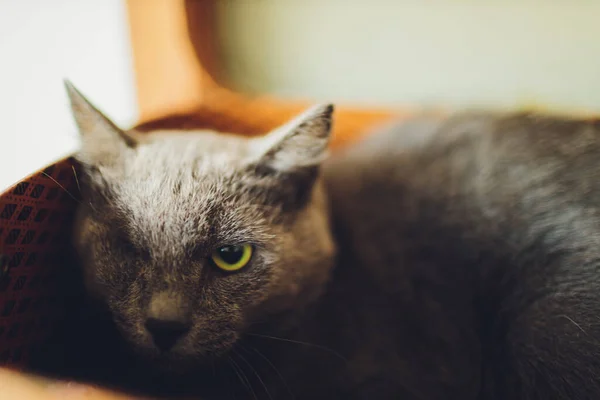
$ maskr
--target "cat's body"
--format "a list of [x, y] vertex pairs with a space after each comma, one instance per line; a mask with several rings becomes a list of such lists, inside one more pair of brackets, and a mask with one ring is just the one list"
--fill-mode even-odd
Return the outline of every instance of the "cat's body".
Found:
[[[600, 261], [597, 250], [600, 243], [600, 130], [597, 123], [542, 115], [474, 113], [439, 121], [423, 119], [409, 122], [371, 137], [348, 152], [333, 159], [325, 170], [342, 260], [338, 269], [357, 268], [367, 276], [382, 304], [364, 311], [358, 326], [367, 326], [378, 314], [388, 336], [380, 338], [375, 330], [367, 331], [365, 342], [374, 348], [372, 363], [385, 360], [378, 373], [396, 384], [397, 398], [420, 399], [575, 399], [600, 398]], [[356, 297], [354, 307], [369, 300]]]
[[[600, 216], [600, 128], [593, 122], [530, 114], [472, 113], [445, 119], [416, 119], [379, 132], [325, 163], [324, 172], [339, 258], [327, 295], [322, 299], [320, 317], [304, 321], [304, 328], [318, 333], [299, 337], [304, 341], [320, 343], [342, 354], [349, 361], [337, 364], [346, 388], [340, 398], [414, 399], [584, 399], [600, 397], [600, 268], [598, 255]], [[328, 355], [306, 351], [306, 365], [319, 365]], [[335, 377], [336, 368], [328, 364], [325, 371], [317, 370], [318, 377], [328, 371]]]
[[[218, 138], [211, 134], [133, 139], [110, 125], [71, 89], [72, 101], [85, 142], [79, 157], [86, 170], [85, 183], [90, 206], [80, 210], [76, 241], [91, 293], [108, 305], [122, 334], [142, 358], [188, 377], [205, 398], [339, 399], [600, 399], [600, 283], [598, 265], [600, 184], [600, 128], [590, 122], [531, 115], [472, 114], [441, 120], [416, 120], [374, 135], [324, 163], [322, 183], [317, 174], [327, 142], [332, 108], [318, 108], [264, 139]], [[221, 273], [206, 261], [216, 245], [247, 242], [254, 244], [253, 265], [232, 273]], [[171, 348], [162, 348], [146, 323], [148, 316], [188, 324]], [[176, 160], [169, 148], [181, 149]]]

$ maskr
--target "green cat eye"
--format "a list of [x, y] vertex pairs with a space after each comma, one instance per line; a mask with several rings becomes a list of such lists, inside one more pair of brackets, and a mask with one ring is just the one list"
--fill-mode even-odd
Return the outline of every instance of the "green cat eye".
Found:
[[212, 262], [220, 269], [230, 272], [237, 271], [246, 266], [249, 262], [253, 253], [253, 247], [249, 244], [244, 244], [240, 245], [230, 245], [219, 247], [212, 253], [211, 258]]

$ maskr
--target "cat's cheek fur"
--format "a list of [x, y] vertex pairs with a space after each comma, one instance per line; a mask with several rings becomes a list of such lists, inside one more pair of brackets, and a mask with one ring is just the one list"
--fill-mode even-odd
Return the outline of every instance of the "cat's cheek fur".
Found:
[[72, 238], [73, 238], [73, 244], [79, 264], [82, 269], [82, 274], [85, 286], [89, 295], [97, 301], [103, 301], [106, 295], [106, 288], [103, 282], [102, 271], [98, 268], [98, 264], [95, 259], [97, 254], [101, 254], [102, 250], [101, 231], [101, 227], [92, 220], [82, 206], [77, 211]]
[[93, 299], [109, 309], [113, 315], [113, 319], [124, 338], [139, 347], [150, 348], [152, 344], [143, 326], [142, 299], [142, 284], [139, 278], [142, 274], [138, 273], [133, 260], [120, 259], [113, 254], [114, 250], [109, 242], [108, 235], [104, 227], [94, 219], [87, 209], [80, 207], [75, 220], [73, 239], [86, 290]]
[[331, 234], [329, 218], [327, 210], [327, 199], [318, 181], [312, 193], [310, 205], [299, 212], [291, 224], [282, 231], [276, 234], [277, 239], [276, 244], [277, 250], [272, 253], [272, 276], [268, 291], [269, 297], [265, 302], [265, 310], [269, 313], [279, 313], [285, 311], [301, 309], [316, 300], [324, 290], [334, 265], [337, 251]]

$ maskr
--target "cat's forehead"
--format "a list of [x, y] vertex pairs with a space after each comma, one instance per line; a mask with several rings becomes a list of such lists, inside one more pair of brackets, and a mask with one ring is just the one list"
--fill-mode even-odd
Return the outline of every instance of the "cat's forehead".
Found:
[[250, 216], [254, 221], [261, 219], [243, 194], [244, 181], [252, 184], [242, 171], [252, 153], [251, 140], [237, 137], [209, 133], [175, 134], [155, 134], [139, 146], [131, 154], [123, 174], [112, 181], [115, 205], [123, 211], [129, 225], [141, 236], [154, 236], [158, 232], [162, 232], [180, 243], [196, 239], [201, 232], [208, 230], [209, 225], [220, 219], [228, 220], [228, 230], [243, 230], [244, 222]]
[[207, 172], [212, 170], [227, 169], [238, 167], [248, 161], [253, 152], [253, 141], [243, 137], [207, 131], [181, 133], [156, 132], [148, 136], [146, 140], [137, 147], [132, 167], [140, 171], [147, 167], [161, 166], [172, 172], [176, 170], [200, 173], [203, 169]]
[[244, 169], [252, 158], [252, 141], [245, 138], [208, 132], [197, 133], [157, 133], [150, 136], [127, 156], [122, 175], [114, 177], [115, 190], [121, 199], [130, 203], [141, 202], [140, 206], [158, 208], [176, 203], [182, 208], [189, 203], [196, 205], [209, 201], [219, 201], [231, 195], [231, 191], [244, 180]]

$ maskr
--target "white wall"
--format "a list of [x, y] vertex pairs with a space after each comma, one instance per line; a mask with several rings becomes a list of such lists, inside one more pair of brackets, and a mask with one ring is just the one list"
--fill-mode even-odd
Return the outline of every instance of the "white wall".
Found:
[[99, 107], [119, 124], [130, 125], [136, 120], [137, 114], [125, 4], [120, 0], [0, 0], [0, 191], [33, 172], [74, 151], [78, 145], [78, 136], [69, 109], [62, 82], [63, 78], [69, 78]]
[[220, 2], [221, 36], [230, 76], [235, 86], [254, 92], [272, 92], [280, 95], [361, 103], [416, 104], [451, 107], [470, 106], [488, 106], [509, 107], [533, 104], [564, 109], [600, 111], [600, 1], [596, 0], [367, 0], [225, 0]]

